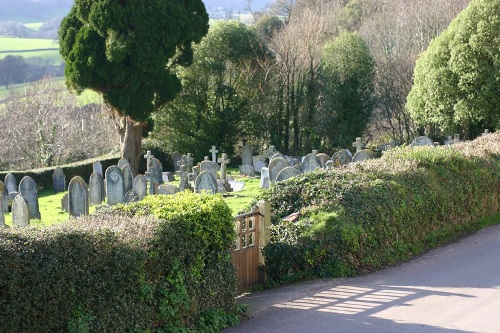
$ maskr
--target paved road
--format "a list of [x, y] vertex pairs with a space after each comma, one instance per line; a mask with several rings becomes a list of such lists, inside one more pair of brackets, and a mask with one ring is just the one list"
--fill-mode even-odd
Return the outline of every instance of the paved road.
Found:
[[436, 332], [440, 333], [459, 332], [500, 332], [500, 224], [481, 231], [458, 242], [431, 251], [409, 262], [376, 273], [354, 278], [337, 279], [317, 281], [249, 294], [239, 301], [249, 305], [249, 314], [252, 318], [244, 321], [238, 326], [227, 329], [222, 332], [288, 332], [353, 332]]

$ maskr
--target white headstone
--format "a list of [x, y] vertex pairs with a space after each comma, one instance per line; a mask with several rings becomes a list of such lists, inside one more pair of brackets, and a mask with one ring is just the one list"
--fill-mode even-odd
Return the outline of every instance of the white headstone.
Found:
[[276, 181], [277, 176], [280, 171], [285, 168], [289, 166], [291, 166], [287, 159], [283, 157], [277, 157], [275, 158], [274, 158], [270, 161], [268, 169], [269, 169], [269, 181], [274, 184]]
[[209, 171], [205, 170], [206, 171], [203, 171], [196, 177], [194, 189], [196, 193], [200, 193], [205, 192], [212, 194], [213, 194], [217, 193], [217, 181]]
[[260, 188], [269, 188], [270, 183], [269, 170], [267, 167], [262, 167], [261, 169]]
[[28, 205], [24, 198], [20, 195], [17, 195], [14, 199], [12, 203], [12, 227], [25, 227], [29, 226], [30, 222], [30, 217], [29, 212]]
[[276, 180], [276, 182], [284, 181], [285, 180], [296, 176], [301, 174], [301, 172], [300, 172], [293, 167], [290, 166], [283, 169], [278, 173]]
[[305, 156], [301, 164], [303, 172], [306, 173], [311, 172], [317, 169], [321, 168], [321, 162], [319, 158], [317, 156], [316, 151]]
[[415, 138], [410, 145], [413, 146], [435, 146], [433, 140], [432, 140], [426, 136], [422, 136]]
[[118, 162], [118, 166], [121, 170], [125, 165], [129, 164], [129, 161], [127, 159], [123, 158], [121, 158]]
[[260, 155], [256, 155], [258, 156], [253, 156], [253, 163], [255, 172], [261, 172], [261, 169], [264, 167], [268, 167], [267, 157]]

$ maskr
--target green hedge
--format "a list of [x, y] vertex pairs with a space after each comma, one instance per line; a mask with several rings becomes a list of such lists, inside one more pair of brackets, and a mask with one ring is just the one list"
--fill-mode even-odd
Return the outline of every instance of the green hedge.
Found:
[[451, 146], [414, 148], [404, 147], [387, 152], [382, 158], [361, 163], [353, 163], [345, 167], [305, 174], [275, 185], [263, 195], [263, 199], [270, 201], [275, 216], [283, 216], [296, 212], [300, 213], [299, 221], [292, 222], [273, 220], [272, 243], [264, 249], [267, 271], [272, 280], [279, 282], [315, 277], [347, 276], [380, 268], [408, 258], [476, 227], [479, 218], [490, 216], [500, 211], [500, 134], [492, 134], [472, 141]]
[[62, 225], [44, 228], [0, 229], [0, 320], [3, 332], [213, 332], [236, 322], [235, 307], [236, 284], [235, 269], [231, 262], [231, 253], [234, 242], [234, 232], [231, 212], [221, 197], [184, 193], [174, 196], [162, 196], [146, 197], [141, 203], [115, 208], [113, 214], [108, 213], [74, 220]]
[[[100, 159], [93, 159], [61, 166], [65, 174], [66, 180], [66, 188], [72, 178], [76, 176], [81, 176], [87, 183], [93, 171], [93, 163], [97, 161], [101, 161], [104, 171], [110, 166], [117, 165], [119, 158], [115, 157]], [[6, 175], [10, 172], [15, 176], [18, 185], [24, 176], [29, 176], [34, 179], [37, 185], [41, 189], [53, 189], [53, 181], [52, 177], [55, 167], [49, 167], [51, 168], [46, 168], [23, 171], [0, 171], [0, 180], [4, 180]]]

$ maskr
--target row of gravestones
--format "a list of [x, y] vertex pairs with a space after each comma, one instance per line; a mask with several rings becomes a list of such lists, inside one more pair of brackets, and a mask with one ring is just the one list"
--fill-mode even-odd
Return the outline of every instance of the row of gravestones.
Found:
[[17, 186], [17, 182], [13, 174], [9, 173], [5, 177], [4, 182], [0, 181], [0, 192], [1, 196], [0, 205], [0, 226], [5, 226], [5, 221], [4, 214], [9, 211], [9, 205], [10, 203], [12, 214], [12, 222], [14, 226], [23, 226], [28, 225], [30, 219], [41, 219], [41, 215], [39, 209], [37, 185], [31, 177], [26, 176], [19, 182], [19, 186]]

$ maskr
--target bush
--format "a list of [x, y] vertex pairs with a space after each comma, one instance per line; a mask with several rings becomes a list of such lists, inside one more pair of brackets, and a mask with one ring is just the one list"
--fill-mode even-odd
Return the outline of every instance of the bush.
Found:
[[[268, 274], [273, 280], [281, 282], [311, 277], [344, 276], [373, 270], [403, 260], [475, 227], [479, 218], [494, 214], [500, 210], [500, 134], [493, 134], [472, 141], [451, 146], [414, 148], [404, 147], [387, 152], [381, 159], [358, 163], [331, 170], [320, 170], [279, 183], [263, 194], [262, 199], [270, 200], [275, 216], [284, 216], [298, 211], [301, 217], [298, 222], [292, 223], [274, 219], [272, 242], [264, 250]], [[291, 243], [282, 235], [295, 233], [295, 241]]]
[[213, 332], [235, 323], [236, 276], [230, 257], [234, 239], [232, 216], [228, 208], [220, 196], [204, 196], [183, 193], [172, 197], [162, 196], [148, 197], [140, 203], [116, 208], [114, 213], [76, 219], [64, 224], [46, 228], [0, 229], [0, 276], [0, 320], [4, 332]]

